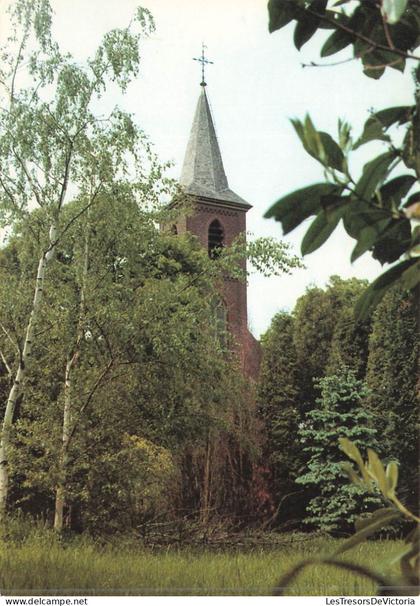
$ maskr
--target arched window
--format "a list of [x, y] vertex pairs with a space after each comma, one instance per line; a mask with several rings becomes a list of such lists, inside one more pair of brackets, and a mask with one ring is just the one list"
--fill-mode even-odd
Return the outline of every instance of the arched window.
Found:
[[177, 235], [178, 233], [177, 226], [174, 224], [173, 224], [170, 229], [170, 233], [173, 235]]
[[224, 231], [222, 226], [219, 220], [215, 219], [209, 226], [208, 235], [208, 253], [211, 258], [217, 257], [220, 253], [224, 245]]

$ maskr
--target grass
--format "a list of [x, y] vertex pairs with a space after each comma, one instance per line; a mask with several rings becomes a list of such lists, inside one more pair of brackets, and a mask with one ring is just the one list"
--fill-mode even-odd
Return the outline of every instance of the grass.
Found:
[[[28, 595], [32, 594], [75, 595], [270, 595], [280, 575], [302, 559], [333, 550], [338, 541], [319, 537], [281, 547], [248, 551], [226, 551], [217, 553], [206, 550], [168, 549], [164, 551], [151, 551], [125, 543], [102, 547], [87, 539], [81, 538], [62, 546], [48, 531], [36, 533], [20, 541], [3, 541], [0, 545], [0, 590], [2, 594]], [[346, 571], [319, 566], [310, 568], [300, 576], [288, 591], [288, 595], [375, 595], [375, 584]], [[351, 552], [351, 560], [360, 564], [375, 565], [382, 564], [382, 573], [401, 545], [398, 541], [371, 541], [360, 546]]]

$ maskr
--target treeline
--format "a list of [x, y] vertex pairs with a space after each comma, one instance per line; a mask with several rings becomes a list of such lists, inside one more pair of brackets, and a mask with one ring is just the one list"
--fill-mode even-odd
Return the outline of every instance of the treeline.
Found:
[[369, 321], [355, 322], [353, 310], [355, 302], [367, 283], [356, 279], [345, 280], [333, 275], [325, 289], [310, 287], [298, 301], [292, 313], [281, 312], [276, 315], [262, 340], [264, 355], [258, 395], [258, 412], [265, 425], [265, 442], [263, 449], [269, 473], [269, 483], [273, 501], [272, 525], [284, 529], [305, 526], [335, 531], [349, 529], [356, 515], [375, 507], [375, 497], [368, 497], [349, 484], [340, 466], [344, 458], [337, 445], [338, 437], [347, 436], [364, 450], [370, 446], [386, 459], [398, 461], [400, 470], [400, 495], [410, 508], [416, 509], [418, 505], [418, 378], [419, 331], [418, 296], [395, 289], [384, 298]]
[[[244, 380], [224, 329], [217, 320], [217, 285], [229, 265], [226, 259], [211, 261], [194, 236], [175, 236], [156, 227], [156, 215], [141, 210], [131, 198], [117, 195], [101, 198], [83, 222], [75, 222], [61, 239], [48, 278], [44, 304], [36, 324], [30, 369], [14, 414], [9, 457], [9, 479], [8, 512], [22, 511], [54, 522], [57, 530], [68, 528], [99, 533], [138, 529], [148, 523], [191, 518], [206, 524], [211, 515], [248, 518], [255, 515], [252, 478], [257, 436], [253, 394]], [[46, 217], [39, 210], [24, 220], [0, 255], [0, 319], [0, 415], [4, 410], [21, 349], [21, 328], [30, 310], [38, 251], [46, 232]], [[75, 213], [78, 202], [73, 202], [64, 212]]]

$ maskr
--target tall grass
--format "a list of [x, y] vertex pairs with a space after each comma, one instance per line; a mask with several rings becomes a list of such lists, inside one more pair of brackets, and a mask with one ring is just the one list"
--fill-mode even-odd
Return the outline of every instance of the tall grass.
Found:
[[[256, 549], [246, 552], [235, 550], [216, 553], [206, 550], [171, 549], [152, 551], [123, 542], [101, 547], [92, 540], [81, 538], [62, 545], [50, 531], [39, 528], [27, 536], [4, 537], [0, 545], [0, 586], [2, 594], [115, 595], [270, 595], [279, 576], [301, 559], [334, 549], [336, 543], [334, 539], [321, 538], [293, 543], [280, 548]], [[345, 571], [322, 567], [314, 567], [305, 572], [291, 588], [288, 595], [367, 595], [376, 593], [374, 584]], [[353, 561], [370, 565], [382, 563], [383, 573], [399, 546], [397, 541], [371, 541], [360, 546], [350, 555]]]

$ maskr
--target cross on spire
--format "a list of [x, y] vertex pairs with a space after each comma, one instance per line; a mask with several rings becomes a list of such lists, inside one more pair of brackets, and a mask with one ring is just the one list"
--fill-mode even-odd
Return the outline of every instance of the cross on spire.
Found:
[[200, 85], [204, 87], [206, 86], [205, 77], [205, 65], [208, 64], [213, 64], [213, 61], [208, 60], [205, 56], [205, 50], [203, 49], [207, 48], [205, 44], [203, 42], [202, 44], [202, 51], [201, 56], [197, 58], [193, 58], [193, 60], [195, 60], [201, 63], [202, 73], [202, 80], [200, 84]]

